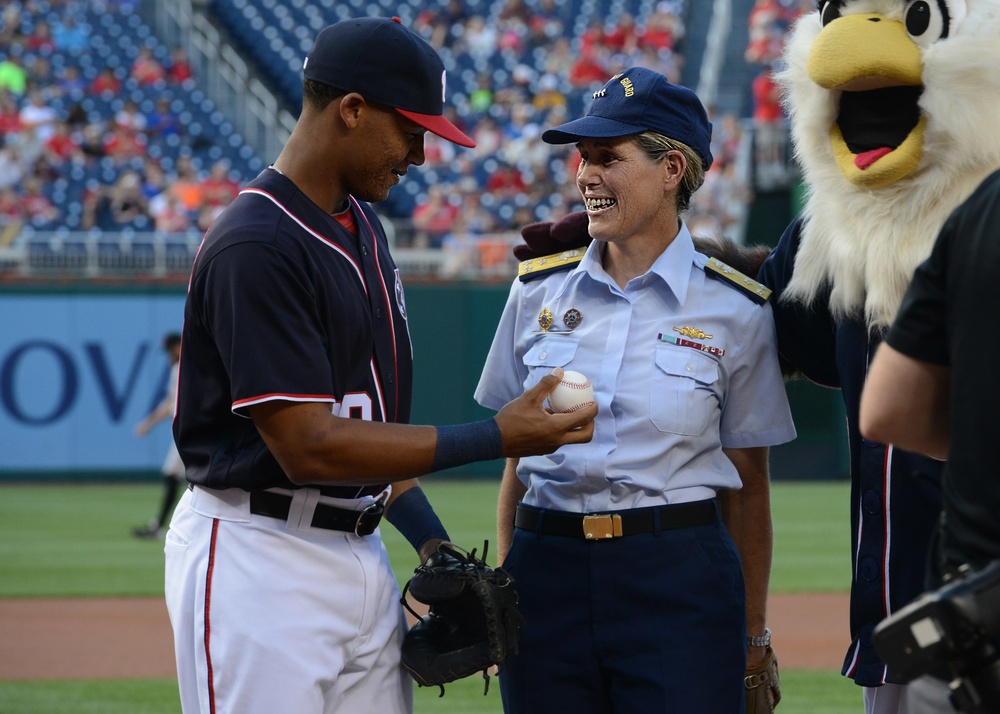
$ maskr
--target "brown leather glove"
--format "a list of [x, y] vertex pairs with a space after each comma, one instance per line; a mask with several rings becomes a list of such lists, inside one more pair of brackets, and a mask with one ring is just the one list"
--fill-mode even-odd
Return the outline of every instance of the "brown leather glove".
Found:
[[773, 650], [768, 646], [765, 659], [759, 666], [746, 668], [745, 681], [746, 714], [773, 714], [775, 708], [781, 699], [780, 682], [777, 659]]
[[538, 222], [526, 225], [520, 230], [525, 243], [514, 247], [513, 252], [518, 261], [522, 261], [540, 257], [579, 247], [586, 247], [592, 240], [588, 232], [589, 220], [585, 211], [581, 211], [568, 214], [555, 222]]

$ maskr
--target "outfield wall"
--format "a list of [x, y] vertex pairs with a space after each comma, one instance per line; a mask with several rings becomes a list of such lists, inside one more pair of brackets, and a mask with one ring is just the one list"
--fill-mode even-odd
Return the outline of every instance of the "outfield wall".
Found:
[[[167, 422], [160, 423], [144, 440], [134, 435], [134, 427], [163, 397], [170, 365], [160, 347], [163, 335], [181, 328], [185, 288], [154, 286], [99, 287], [82, 285], [64, 287], [0, 286], [0, 481], [22, 480], [135, 478], [152, 476], [158, 470], [171, 438]], [[415, 358], [414, 423], [448, 424], [480, 419], [491, 414], [474, 403], [472, 395], [507, 294], [507, 283], [411, 284], [405, 292]], [[776, 479], [843, 478], [847, 471], [843, 410], [838, 393], [801, 382], [788, 385], [800, 438], [773, 451], [772, 469]], [[493, 462], [460, 469], [466, 475], [499, 475], [502, 463]]]

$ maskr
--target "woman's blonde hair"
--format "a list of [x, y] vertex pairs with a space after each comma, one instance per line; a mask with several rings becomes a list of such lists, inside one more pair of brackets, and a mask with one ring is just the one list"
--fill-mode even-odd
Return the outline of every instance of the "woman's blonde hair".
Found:
[[687, 166], [677, 193], [677, 211], [680, 213], [689, 209], [692, 194], [704, 184], [706, 173], [701, 158], [687, 145], [652, 131], [647, 131], [635, 136], [634, 140], [636, 145], [654, 161], [661, 161], [669, 151], [679, 151], [685, 157]]

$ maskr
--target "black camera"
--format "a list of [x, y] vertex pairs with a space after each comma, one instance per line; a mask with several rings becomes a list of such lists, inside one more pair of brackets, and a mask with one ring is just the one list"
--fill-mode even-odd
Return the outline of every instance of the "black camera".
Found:
[[895, 680], [903, 684], [927, 673], [950, 680], [951, 703], [957, 711], [973, 714], [995, 714], [1000, 711], [1000, 559], [978, 571], [963, 565], [956, 576], [938, 590], [926, 593], [879, 624], [873, 634], [873, 645]]

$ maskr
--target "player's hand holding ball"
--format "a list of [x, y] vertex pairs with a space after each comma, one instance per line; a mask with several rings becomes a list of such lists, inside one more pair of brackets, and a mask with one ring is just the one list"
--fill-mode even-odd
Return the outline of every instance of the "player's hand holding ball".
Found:
[[553, 391], [549, 394], [548, 401], [553, 412], [562, 413], [574, 412], [594, 403], [594, 391], [589, 378], [577, 371], [568, 370], [564, 372], [561, 380]]
[[[567, 385], [560, 390], [560, 384], [566, 375], [574, 374], [557, 367], [551, 373], [542, 377], [538, 384], [510, 402], [499, 411], [495, 418], [500, 429], [503, 443], [503, 457], [514, 458], [542, 453], [551, 453], [563, 445], [589, 442], [593, 436], [597, 405], [594, 400], [592, 387], [579, 391]], [[564, 400], [556, 391], [571, 393]], [[552, 402], [553, 395], [557, 401]]]

